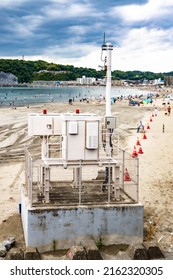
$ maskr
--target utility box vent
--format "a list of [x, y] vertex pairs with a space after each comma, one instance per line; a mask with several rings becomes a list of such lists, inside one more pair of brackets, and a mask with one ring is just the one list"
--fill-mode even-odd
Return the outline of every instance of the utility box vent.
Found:
[[70, 121], [69, 124], [69, 132], [68, 130], [69, 134], [73, 135], [77, 135], [78, 133], [78, 125], [77, 121]]
[[90, 136], [89, 135], [88, 140], [86, 147], [88, 149], [97, 149], [98, 147], [98, 137], [96, 136]]
[[86, 148], [89, 149], [98, 149], [98, 136], [99, 132], [98, 131], [99, 127], [98, 126], [98, 122], [87, 122], [86, 125]]

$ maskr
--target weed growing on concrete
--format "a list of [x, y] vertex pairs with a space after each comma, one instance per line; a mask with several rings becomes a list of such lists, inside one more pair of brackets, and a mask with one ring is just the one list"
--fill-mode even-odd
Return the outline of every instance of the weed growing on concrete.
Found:
[[101, 249], [104, 245], [103, 238], [101, 236], [98, 238], [99, 239], [95, 241], [95, 243], [98, 249]]

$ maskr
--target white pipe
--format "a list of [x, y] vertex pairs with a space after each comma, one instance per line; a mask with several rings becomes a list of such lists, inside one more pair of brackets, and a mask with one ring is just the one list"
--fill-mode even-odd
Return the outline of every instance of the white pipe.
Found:
[[107, 65], [106, 82], [106, 116], [111, 116], [111, 52], [113, 48], [113, 46], [109, 43], [106, 44], [107, 56]]

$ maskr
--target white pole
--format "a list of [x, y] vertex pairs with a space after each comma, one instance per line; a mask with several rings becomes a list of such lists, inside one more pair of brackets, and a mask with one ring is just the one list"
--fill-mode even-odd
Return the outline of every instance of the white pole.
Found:
[[106, 89], [106, 116], [111, 116], [111, 55], [112, 45], [108, 43], [107, 44], [107, 72]]
[[111, 43], [107, 43], [104, 45], [102, 45], [102, 50], [106, 50], [107, 52], [106, 65], [107, 69], [106, 74], [106, 116], [111, 116], [111, 52], [113, 49], [113, 47]]

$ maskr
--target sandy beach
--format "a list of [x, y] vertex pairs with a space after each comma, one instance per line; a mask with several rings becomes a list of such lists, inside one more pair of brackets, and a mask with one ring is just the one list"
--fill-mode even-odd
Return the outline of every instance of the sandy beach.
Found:
[[[117, 131], [120, 136], [120, 147], [132, 153], [138, 137], [144, 154], [139, 154], [139, 192], [140, 202], [144, 205], [145, 239], [157, 241], [163, 249], [168, 252], [173, 252], [173, 237], [171, 234], [173, 231], [173, 175], [172, 167], [173, 161], [172, 151], [173, 123], [173, 111], [169, 116], [165, 114], [164, 108], [162, 104], [162, 98], [155, 100], [152, 105], [150, 104], [143, 106], [128, 106], [127, 100], [119, 101], [112, 105], [112, 114], [117, 116]], [[20, 217], [18, 207], [20, 200], [20, 192], [21, 186], [24, 182], [24, 145], [30, 146], [34, 143], [34, 139], [27, 136], [27, 122], [28, 114], [37, 112], [41, 113], [44, 108], [49, 112], [75, 112], [75, 108], [79, 108], [81, 112], [95, 113], [104, 117], [105, 111], [105, 103], [86, 103], [82, 102], [71, 105], [64, 103], [54, 103], [46, 105], [45, 104], [27, 107], [20, 107], [15, 109], [9, 108], [0, 108], [0, 190], [1, 194], [0, 199], [0, 241], [12, 235], [16, 236], [18, 244], [23, 243], [23, 238], [21, 226], [16, 227], [16, 223], [20, 223]], [[137, 133], [137, 126], [141, 120], [145, 125], [145, 132], [147, 139], [143, 139], [143, 133]], [[152, 116], [155, 107], [158, 107], [158, 116]], [[146, 129], [149, 123], [150, 129]], [[40, 149], [40, 145], [34, 149]]]

